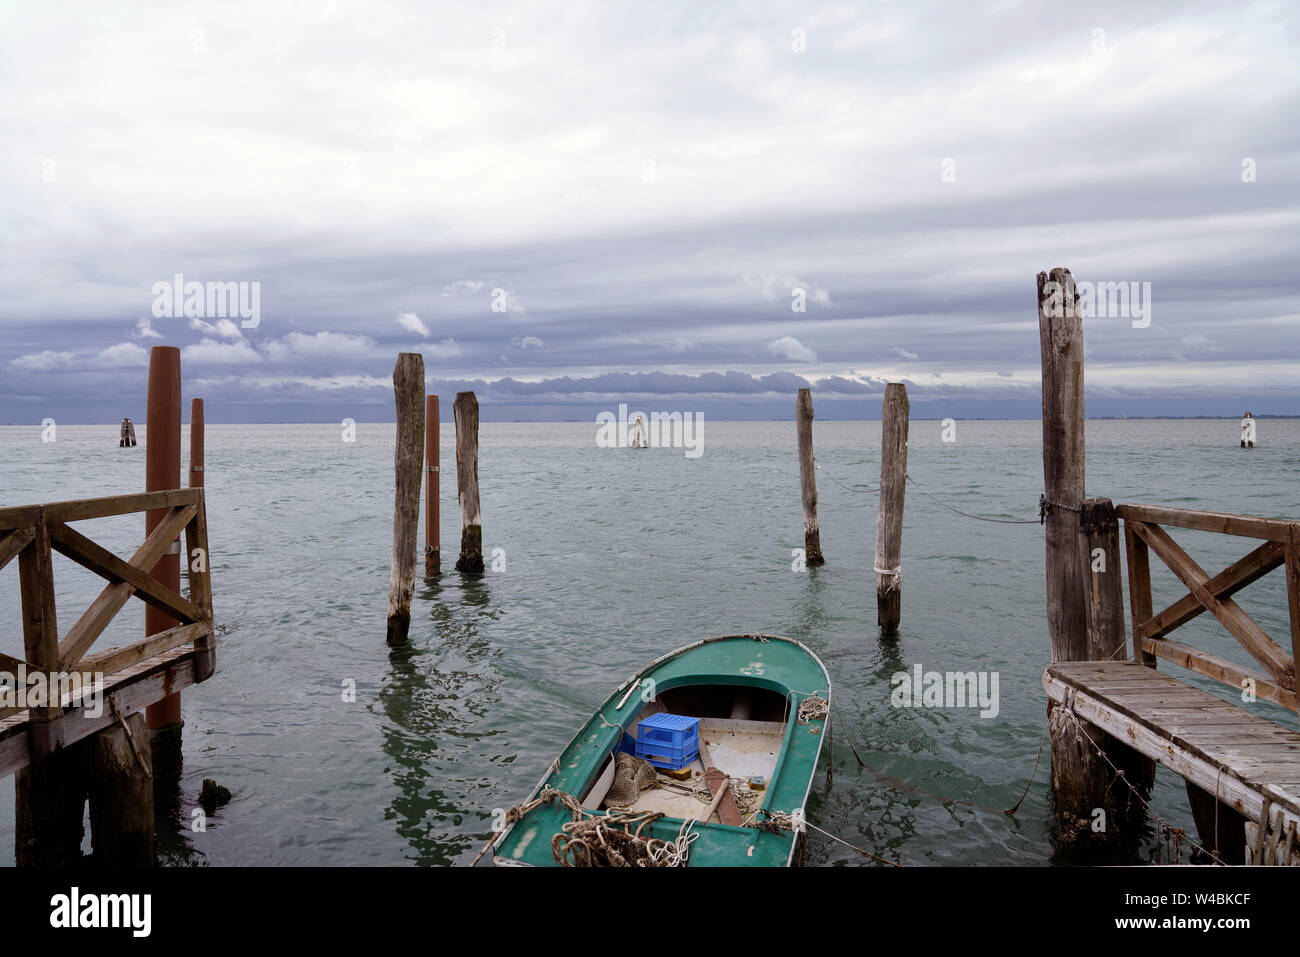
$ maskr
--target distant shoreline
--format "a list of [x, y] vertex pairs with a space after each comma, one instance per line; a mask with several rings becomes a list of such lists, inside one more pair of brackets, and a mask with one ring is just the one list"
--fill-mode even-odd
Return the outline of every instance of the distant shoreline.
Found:
[[[1211, 416], [1207, 415], [1172, 416], [1109, 416], [1087, 416], [1086, 421], [1240, 421], [1240, 415]], [[912, 416], [909, 421], [941, 422], [949, 418], [963, 422], [1039, 422], [1039, 418], [974, 416], [970, 417], [944, 416]], [[244, 426], [253, 425], [316, 425], [337, 427], [339, 423], [334, 420], [263, 420], [243, 422], [217, 422], [209, 418], [206, 425]], [[493, 419], [484, 417], [480, 424], [596, 424], [594, 419], [583, 418], [538, 420], [530, 419]], [[710, 419], [718, 424], [772, 422], [794, 423], [794, 418]], [[103, 422], [59, 422], [60, 425], [80, 427], [119, 427], [120, 421], [115, 420]], [[1260, 420], [1299, 420], [1300, 415], [1254, 413], [1253, 418]], [[821, 417], [822, 422], [879, 422], [880, 418], [843, 418]], [[0, 427], [41, 428], [41, 423], [9, 422]], [[357, 420], [359, 424], [394, 424], [392, 420]], [[146, 426], [148, 420], [132, 420], [137, 427]], [[446, 417], [439, 420], [444, 423], [453, 423], [452, 418]]]

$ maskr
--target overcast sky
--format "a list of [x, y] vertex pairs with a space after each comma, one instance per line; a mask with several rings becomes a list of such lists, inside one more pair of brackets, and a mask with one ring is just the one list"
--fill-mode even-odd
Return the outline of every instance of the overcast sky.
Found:
[[[0, 4], [0, 424], [142, 418], [148, 348], [180, 345], [187, 395], [204, 395], [209, 421], [392, 420], [391, 367], [398, 351], [423, 352], [431, 391], [477, 390], [485, 418], [584, 418], [622, 402], [736, 418], [791, 416], [795, 388], [811, 383], [820, 416], [877, 417], [884, 380], [907, 381], [916, 416], [1037, 415], [1039, 363], [1034, 274], [1067, 265], [1079, 281], [1151, 283], [1150, 325], [1108, 316], [1085, 321], [1090, 414], [1300, 414], [1300, 189], [1300, 55], [1295, 7], [1284, 3], [723, 3], [311, 3]], [[179, 274], [187, 281], [259, 283], [260, 323], [156, 315], [154, 286]]]

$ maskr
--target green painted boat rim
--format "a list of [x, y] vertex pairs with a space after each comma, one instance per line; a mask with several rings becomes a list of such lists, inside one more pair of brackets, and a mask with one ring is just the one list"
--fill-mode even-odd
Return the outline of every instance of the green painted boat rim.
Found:
[[[590, 718], [581, 725], [548, 766], [537, 783], [522, 803], [529, 803], [536, 799], [556, 771], [558, 762], [588, 729], [597, 715], [604, 716], [606, 707], [626, 691], [633, 688], [639, 680], [668, 662], [698, 648], [717, 642], [746, 640], [763, 642], [780, 641], [796, 646], [818, 667], [825, 681], [826, 700], [831, 702], [832, 684], [829, 672], [820, 657], [806, 645], [796, 639], [780, 635], [760, 633], [738, 633], [701, 639], [666, 653], [651, 661], [621, 683], [601, 703]], [[511, 824], [490, 845], [493, 862], [499, 866], [529, 866], [524, 862], [496, 857], [497, 853], [508, 839], [517, 824]], [[824, 735], [819, 735], [815, 755], [804, 787], [799, 809], [804, 814], [824, 743]], [[787, 729], [777, 761], [774, 780], [783, 768], [790, 737]], [[751, 828], [709, 822], [706, 826], [713, 829], [724, 829], [728, 831], [747, 831]], [[792, 839], [787, 857], [786, 866], [792, 861], [797, 842]], [[795, 693], [809, 696], [813, 693], [788, 688], [786, 698]], [[792, 709], [789, 720], [795, 722], [795, 713]]]

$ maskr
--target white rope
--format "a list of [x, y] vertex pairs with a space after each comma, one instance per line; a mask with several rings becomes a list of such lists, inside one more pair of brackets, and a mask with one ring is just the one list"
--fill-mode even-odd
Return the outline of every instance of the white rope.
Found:
[[684, 821], [676, 840], [665, 842], [661, 847], [653, 848], [648, 855], [652, 862], [661, 866], [686, 866], [688, 859], [690, 846], [701, 836], [692, 829], [696, 821], [693, 817]]

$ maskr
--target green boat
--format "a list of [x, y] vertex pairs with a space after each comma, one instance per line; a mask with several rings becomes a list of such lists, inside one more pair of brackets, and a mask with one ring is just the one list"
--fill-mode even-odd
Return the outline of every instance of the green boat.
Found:
[[[576, 846], [567, 850], [576, 823], [622, 830], [619, 846], [643, 856], [650, 847], [656, 860], [691, 866], [789, 866], [803, 838], [803, 811], [822, 748], [830, 707], [830, 679], [822, 662], [803, 643], [773, 635], [733, 635], [701, 640], [656, 659], [617, 688], [556, 759], [526, 801], [510, 811], [501, 830], [489, 846], [497, 865], [568, 866], [609, 863], [584, 861]], [[632, 761], [621, 755], [636, 752], [639, 724], [654, 715], [666, 715], [669, 724], [691, 724], [673, 716], [698, 719], [698, 756], [683, 768], [663, 768], [661, 755], [659, 769], [635, 758], [640, 776], [630, 792], [636, 799], [610, 802], [615, 790], [626, 795]], [[643, 731], [642, 754], [650, 750], [651, 731]]]

